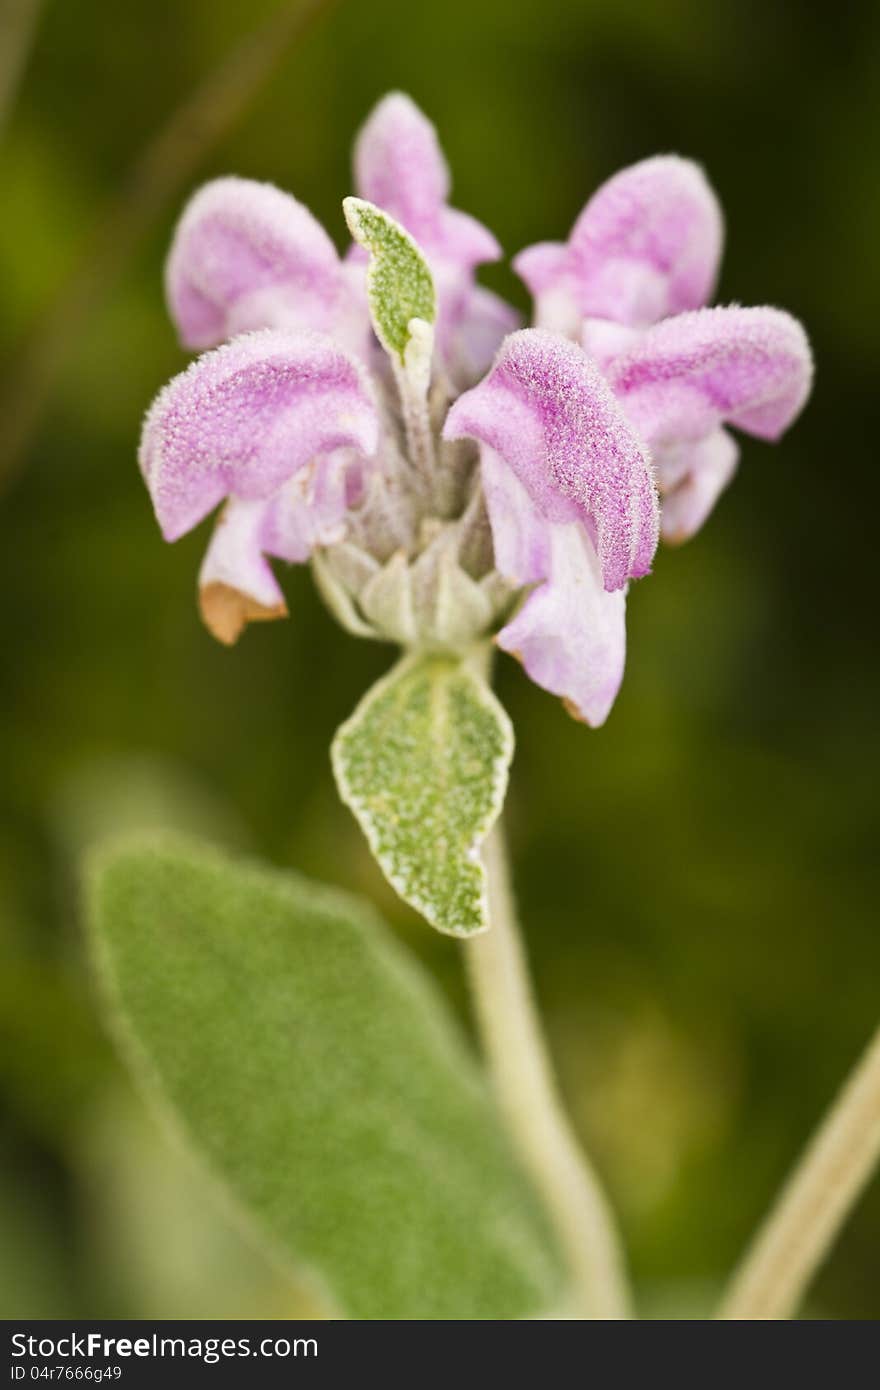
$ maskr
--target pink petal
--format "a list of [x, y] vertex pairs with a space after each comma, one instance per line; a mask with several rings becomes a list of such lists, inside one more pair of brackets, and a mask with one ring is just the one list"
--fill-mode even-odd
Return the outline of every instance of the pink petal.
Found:
[[347, 517], [363, 494], [365, 461], [354, 450], [342, 449], [319, 457], [288, 481], [271, 502], [265, 535], [265, 546], [268, 553], [291, 563], [304, 563], [316, 547], [337, 543], [345, 537]]
[[389, 94], [378, 103], [360, 131], [355, 144], [354, 159], [355, 182], [358, 195], [380, 206], [401, 222], [432, 260], [438, 257], [461, 269], [472, 269], [475, 265], [498, 258], [502, 252], [494, 236], [472, 216], [447, 207], [451, 178], [434, 126], [409, 97], [400, 92]]
[[561, 289], [572, 301], [580, 318], [591, 316], [636, 326], [647, 325], [667, 316], [703, 305], [715, 284], [723, 237], [722, 215], [716, 197], [698, 165], [676, 156], [657, 156], [624, 169], [603, 184], [587, 204], [574, 226], [564, 254], [550, 243], [526, 249], [514, 261], [514, 267], [538, 299], [539, 319], [543, 322], [549, 295]]
[[378, 420], [366, 374], [356, 361], [320, 334], [266, 331], [245, 335], [201, 357], [162, 390], [148, 413], [143, 430], [139, 460], [164, 537], [174, 541], [199, 522], [227, 495], [249, 500], [268, 498], [318, 454], [349, 445], [368, 455], [375, 451], [378, 437]]
[[467, 386], [481, 378], [489, 368], [504, 338], [520, 326], [520, 317], [514, 309], [493, 292], [473, 283], [470, 277], [459, 276], [457, 285], [451, 284], [448, 279], [435, 276], [440, 304], [440, 316], [437, 329], [438, 346], [455, 381]]
[[525, 487], [500, 455], [487, 445], [480, 447], [481, 479], [492, 532], [495, 568], [506, 578], [516, 585], [528, 585], [546, 579], [550, 568], [550, 528], [537, 509]]
[[234, 643], [248, 622], [287, 616], [285, 600], [266, 557], [273, 556], [292, 562], [304, 562], [316, 546], [331, 544], [344, 538], [353, 489], [359, 491], [363, 460], [352, 450], [340, 450], [321, 456], [285, 483], [279, 491], [266, 500], [230, 500], [220, 515], [202, 565], [199, 581], [201, 615], [212, 634], [227, 645]]
[[523, 249], [513, 258], [512, 266], [534, 296], [538, 296], [551, 289], [569, 274], [571, 261], [568, 244], [555, 242], [542, 242]]
[[170, 311], [185, 346], [196, 349], [214, 346], [238, 332], [267, 327], [308, 328], [329, 331], [347, 310], [346, 290], [335, 245], [311, 213], [293, 198], [270, 184], [230, 177], [207, 183], [190, 200], [177, 227], [166, 267], [166, 290]]
[[470, 436], [491, 447], [513, 469], [545, 519], [557, 522], [580, 521], [595, 541], [606, 590], [621, 588], [628, 579], [648, 572], [658, 538], [658, 508], [648, 458], [597, 369], [579, 347], [547, 331], [531, 329], [511, 334], [504, 342], [492, 370], [480, 384], [462, 396], [451, 407], [443, 433], [448, 439]]
[[[739, 450], [735, 440], [724, 429], [718, 429], [701, 441], [681, 446], [669, 463], [661, 456], [656, 459], [662, 495], [661, 516], [661, 533], [665, 542], [677, 544], [687, 540], [703, 525], [721, 493], [732, 479], [737, 465]], [[667, 492], [663, 474], [670, 478]]]
[[445, 208], [441, 214], [440, 237], [436, 250], [446, 259], [466, 269], [471, 269], [481, 264], [498, 260], [502, 255], [502, 248], [493, 234], [481, 223], [471, 215], [453, 208]]
[[580, 343], [585, 352], [593, 359], [604, 374], [612, 361], [633, 347], [639, 340], [644, 330], [598, 318], [585, 318], [580, 325]]
[[563, 699], [569, 712], [594, 728], [604, 724], [620, 688], [625, 664], [625, 590], [608, 593], [603, 587], [598, 558], [580, 523], [552, 526], [552, 563], [550, 575], [527, 599], [514, 620], [503, 629], [496, 640], [502, 648], [517, 655], [533, 682]]
[[702, 439], [724, 422], [766, 439], [777, 439], [799, 414], [809, 394], [812, 377], [812, 358], [804, 329], [792, 316], [775, 308], [709, 308], [672, 318], [646, 331], [635, 346], [608, 367], [608, 381], [626, 412], [651, 447]]
[[407, 95], [397, 92], [385, 96], [373, 110], [357, 136], [354, 152], [355, 185], [359, 196], [372, 202], [398, 219], [417, 240], [434, 241], [440, 234], [440, 220], [450, 189], [449, 171], [434, 126]]
[[286, 616], [287, 611], [283, 595], [264, 555], [268, 503], [261, 501], [243, 501], [235, 499], [229, 502], [218, 520], [201, 568], [199, 579], [200, 609], [205, 624], [216, 638], [228, 645], [234, 644], [247, 622]]
[[484, 445], [481, 451], [482, 479], [492, 528], [496, 568], [514, 584], [539, 584], [496, 638], [499, 646], [517, 657], [536, 684], [563, 698], [570, 713], [597, 728], [606, 719], [621, 684], [625, 660], [625, 592], [605, 592], [596, 553], [581, 523], [550, 524], [539, 514], [522, 483], [498, 455]]

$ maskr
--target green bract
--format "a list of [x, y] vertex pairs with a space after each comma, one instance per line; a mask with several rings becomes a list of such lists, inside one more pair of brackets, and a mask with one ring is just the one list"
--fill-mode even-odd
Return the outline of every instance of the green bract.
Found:
[[360, 1319], [511, 1319], [544, 1313], [560, 1305], [558, 1263], [530, 1189], [514, 1163], [477, 1069], [439, 994], [366, 906], [346, 896], [308, 884], [294, 875], [224, 858], [184, 838], [141, 836], [107, 848], [94, 863], [90, 883], [90, 917], [95, 956], [113, 1011], [116, 1033], [134, 1069], [225, 1184], [270, 1251], [306, 1276], [334, 1312]]
[[432, 325], [436, 315], [436, 296], [431, 272], [417, 243], [399, 223], [372, 203], [350, 196], [343, 201], [344, 214], [353, 238], [371, 253], [367, 275], [367, 292], [374, 328], [384, 348], [404, 363], [406, 349], [411, 337], [410, 325], [413, 318]]
[[406, 657], [364, 697], [351, 718], [338, 731], [332, 747], [333, 766], [342, 798], [352, 808], [386, 876], [401, 896], [439, 930], [459, 937], [489, 928], [485, 871], [479, 851], [503, 804], [514, 736], [508, 717], [486, 684], [456, 658], [430, 654]]

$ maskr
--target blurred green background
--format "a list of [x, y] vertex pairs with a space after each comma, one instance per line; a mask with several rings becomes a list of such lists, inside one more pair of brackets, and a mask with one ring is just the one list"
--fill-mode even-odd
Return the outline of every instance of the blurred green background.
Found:
[[[465, 1007], [457, 947], [420, 927], [383, 884], [332, 785], [326, 750], [333, 731], [392, 653], [343, 635], [321, 607], [305, 569], [285, 579], [292, 621], [252, 629], [232, 652], [219, 648], [198, 624], [193, 591], [204, 531], [168, 548], [160, 540], [134, 459], [141, 414], [159, 385], [184, 363], [162, 305], [161, 267], [174, 217], [193, 182], [224, 171], [274, 180], [308, 204], [341, 242], [351, 136], [377, 96], [404, 87], [437, 122], [455, 177], [455, 203], [488, 222], [508, 250], [565, 233], [591, 190], [621, 164], [674, 149], [704, 162], [727, 210], [728, 240], [719, 299], [785, 305], [806, 322], [819, 362], [814, 399], [781, 447], [745, 441], [740, 476], [702, 534], [681, 551], [667, 551], [631, 598], [628, 678], [606, 729], [591, 734], [504, 660], [498, 687], [519, 734], [508, 816], [518, 885], [537, 982], [566, 1094], [617, 1203], [646, 1310], [661, 1317], [704, 1310], [880, 1012], [877, 847], [876, 449], [880, 82], [880, 9], [866, 0], [826, 9], [787, 0], [446, 0], [442, 7], [343, 0], [298, 42], [174, 199], [148, 216], [147, 233], [94, 306], [65, 335], [63, 361], [17, 475], [0, 481], [2, 828], [0, 832], [0, 1313], [8, 1316], [267, 1316], [296, 1310], [296, 1300], [228, 1228], [136, 1100], [102, 1036], [79, 940], [74, 866], [78, 849], [103, 828], [144, 820], [184, 823], [371, 896]], [[30, 389], [16, 369], [144, 144], [199, 80], [275, 8], [274, 1], [154, 0], [45, 0], [16, 100], [1, 134], [0, 291], [8, 432]], [[880, 1317], [880, 1189], [874, 1185], [811, 1293], [807, 1317]], [[484, 278], [526, 309], [523, 288], [503, 266]]]

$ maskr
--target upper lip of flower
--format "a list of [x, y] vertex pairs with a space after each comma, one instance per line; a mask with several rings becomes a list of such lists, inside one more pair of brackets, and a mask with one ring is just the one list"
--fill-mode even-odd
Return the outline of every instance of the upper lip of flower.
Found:
[[564, 277], [581, 318], [593, 316], [639, 327], [707, 303], [716, 281], [723, 242], [723, 221], [720, 205], [700, 166], [675, 154], [651, 157], [618, 172], [603, 184], [586, 204], [564, 246], [547, 243], [521, 251], [512, 264], [537, 298]]
[[329, 337], [307, 332], [289, 333], [268, 329], [238, 337], [199, 358], [160, 392], [145, 421], [139, 458], [165, 539], [176, 540], [204, 518], [228, 495], [254, 501], [269, 499], [293, 476], [322, 452], [348, 446], [371, 455], [378, 442], [378, 419], [367, 373], [352, 356], [337, 348]]
[[661, 491], [671, 494], [663, 516], [663, 536], [681, 541], [698, 529], [735, 469], [738, 448], [722, 428], [726, 423], [762, 438], [775, 439], [795, 420], [809, 395], [813, 364], [806, 336], [797, 321], [776, 308], [705, 308], [717, 276], [724, 236], [720, 206], [700, 167], [676, 156], [658, 156], [624, 169], [604, 184], [586, 205], [565, 245], [542, 244], [520, 253], [513, 263], [535, 295], [538, 320], [555, 323], [593, 349], [626, 413], [655, 453]]
[[599, 373], [581, 350], [555, 334], [531, 328], [507, 337], [492, 369], [484, 381], [456, 401], [449, 413], [443, 433], [447, 439], [470, 435], [493, 449], [513, 469], [548, 522], [578, 521], [587, 529], [598, 550], [604, 586], [608, 591], [623, 587], [628, 579], [648, 573], [659, 533], [657, 502], [647, 457]]

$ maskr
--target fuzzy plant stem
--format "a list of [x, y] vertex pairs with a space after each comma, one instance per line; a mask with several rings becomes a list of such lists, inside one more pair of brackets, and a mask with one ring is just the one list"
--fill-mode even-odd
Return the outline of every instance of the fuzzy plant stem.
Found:
[[426, 396], [417, 383], [413, 383], [401, 369], [397, 374], [397, 382], [400, 395], [408, 455], [415, 467], [416, 474], [423, 482], [431, 479], [436, 467], [435, 450]]
[[880, 1159], [880, 1034], [878, 1030], [783, 1190], [734, 1277], [718, 1316], [728, 1320], [781, 1320], [790, 1317], [864, 1189]]
[[420, 478], [425, 482], [431, 481], [436, 469], [435, 448], [429, 408], [429, 395], [434, 339], [433, 326], [415, 317], [408, 325], [410, 336], [403, 363], [395, 362], [394, 369], [401, 402], [409, 455]]
[[542, 1033], [517, 926], [501, 829], [497, 826], [484, 849], [488, 875], [491, 929], [465, 942], [466, 959], [478, 1024], [500, 1107], [521, 1157], [544, 1200], [572, 1274], [575, 1317], [614, 1320], [630, 1317], [630, 1304], [620, 1247], [609, 1205], [597, 1177], [578, 1144], [559, 1097]]

